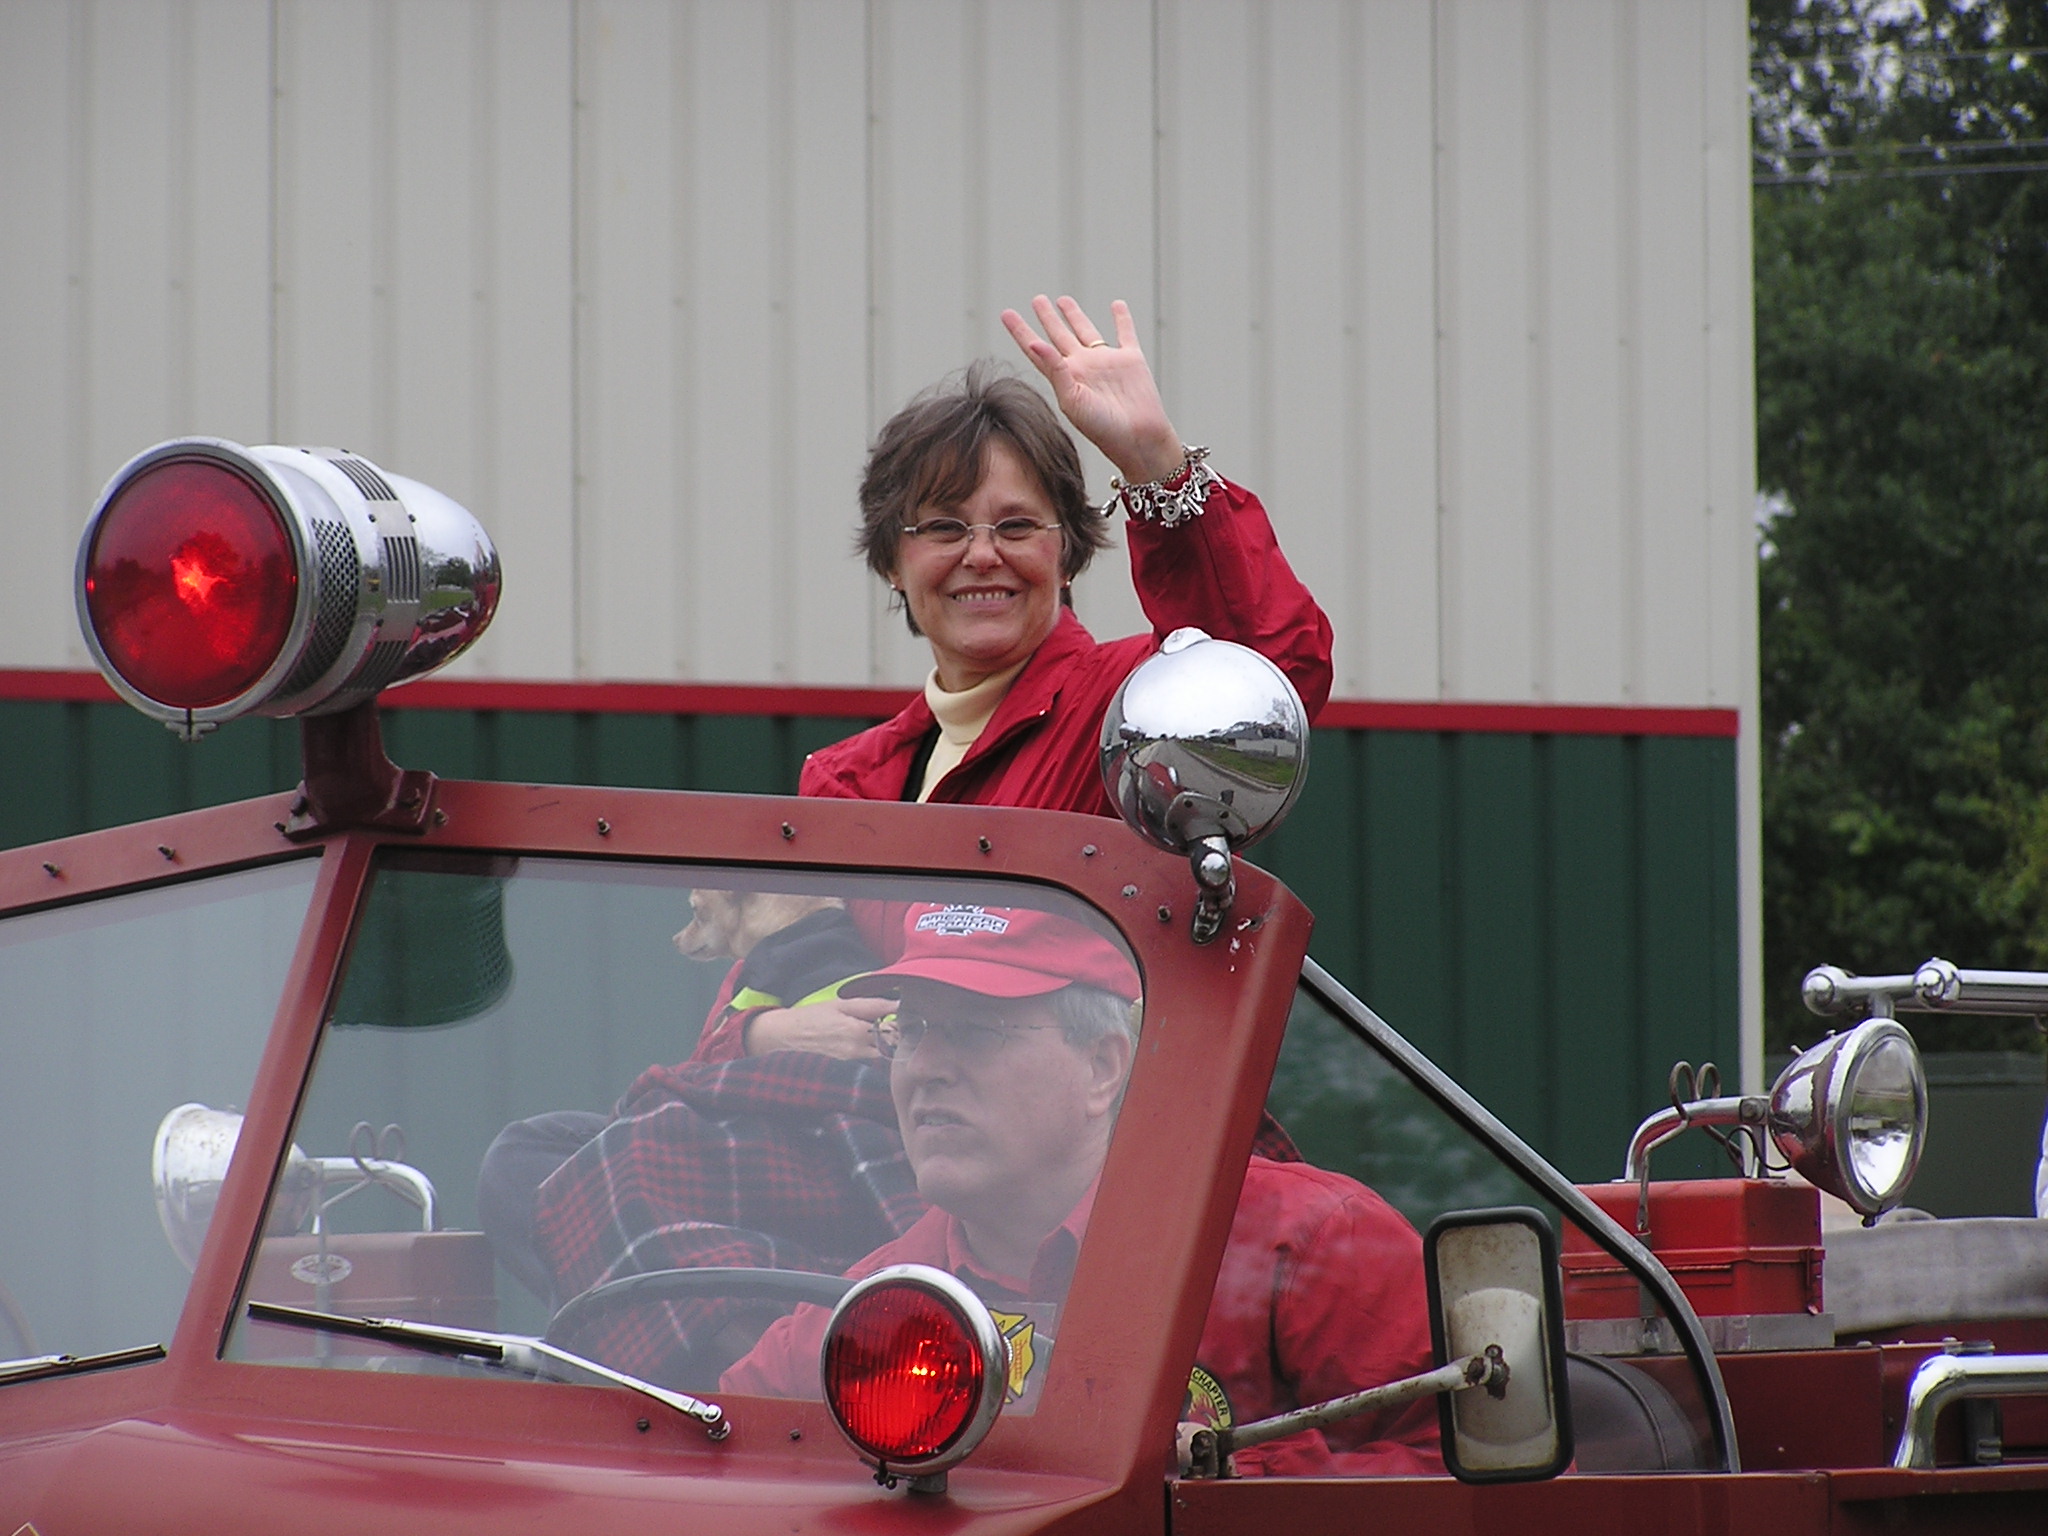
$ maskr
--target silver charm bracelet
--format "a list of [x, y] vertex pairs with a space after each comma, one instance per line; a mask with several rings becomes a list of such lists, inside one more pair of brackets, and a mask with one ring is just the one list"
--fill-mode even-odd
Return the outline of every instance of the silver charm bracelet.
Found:
[[1170, 475], [1144, 484], [1128, 485], [1115, 476], [1111, 480], [1111, 495], [1104, 509], [1106, 516], [1120, 501], [1129, 519], [1170, 527], [1202, 515], [1210, 490], [1221, 483], [1221, 478], [1207, 463], [1209, 449], [1204, 446], [1187, 446], [1181, 467]]

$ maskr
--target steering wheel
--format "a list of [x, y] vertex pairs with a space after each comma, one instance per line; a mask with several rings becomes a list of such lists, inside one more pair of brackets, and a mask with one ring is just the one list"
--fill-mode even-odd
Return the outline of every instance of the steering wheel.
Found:
[[708, 1297], [757, 1299], [833, 1306], [854, 1283], [840, 1276], [788, 1269], [710, 1266], [701, 1268], [657, 1270], [623, 1277], [595, 1285], [569, 1300], [553, 1315], [541, 1337], [551, 1343], [561, 1344], [592, 1318], [619, 1306]]

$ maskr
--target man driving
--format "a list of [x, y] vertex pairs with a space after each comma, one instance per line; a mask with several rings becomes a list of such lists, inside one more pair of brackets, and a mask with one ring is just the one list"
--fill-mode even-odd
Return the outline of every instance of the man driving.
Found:
[[[899, 1237], [871, 1253], [848, 1272], [857, 1278], [894, 1263], [924, 1263], [959, 1275], [998, 1313], [1033, 1319], [1043, 1335], [1055, 1335], [1138, 1036], [1140, 984], [1133, 966], [1110, 940], [1073, 919], [1021, 908], [926, 904], [909, 909], [902, 957], [885, 969], [846, 985], [841, 994], [895, 997], [897, 1013], [875, 1026], [908, 1159], [927, 1212]], [[1244, 1423], [1429, 1369], [1431, 1362], [1419, 1239], [1407, 1221], [1364, 1185], [1305, 1163], [1252, 1156], [1190, 1381], [1189, 1415], [1223, 1424]], [[1238, 1453], [1239, 1474], [1366, 1475], [1442, 1472], [1433, 1400], [1282, 1438]], [[777, 1322], [720, 1380], [724, 1390], [782, 1396], [815, 1396], [826, 1309], [807, 1306]]]

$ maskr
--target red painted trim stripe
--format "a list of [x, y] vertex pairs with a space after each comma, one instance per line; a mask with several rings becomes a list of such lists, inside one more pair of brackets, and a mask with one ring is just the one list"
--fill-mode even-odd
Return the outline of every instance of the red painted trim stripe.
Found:
[[118, 697], [98, 672], [14, 669], [0, 669], [0, 702], [119, 702]]
[[1517, 704], [1332, 700], [1314, 722], [1321, 728], [1473, 733], [1632, 735], [1735, 738], [1738, 734], [1739, 714], [1734, 708], [1638, 707], [1556, 704]]
[[[390, 689], [379, 702], [389, 709], [496, 710], [552, 712], [815, 716], [866, 718], [893, 716], [914, 696], [908, 689], [612, 682], [574, 683], [431, 679]], [[0, 668], [0, 701], [119, 702], [118, 697], [97, 672]]]
[[[906, 689], [625, 682], [537, 682], [431, 679], [393, 689], [381, 700], [385, 708], [554, 712], [873, 718], [894, 715], [913, 695]], [[1473, 733], [1637, 735], [1734, 738], [1739, 726], [1735, 709], [1332, 700], [1315, 722], [1323, 728]], [[0, 668], [0, 701], [116, 702], [116, 696], [96, 672]]]
[[379, 701], [384, 707], [562, 712], [873, 718], [893, 716], [914, 696], [910, 689], [614, 682], [569, 683], [431, 679], [390, 689]]

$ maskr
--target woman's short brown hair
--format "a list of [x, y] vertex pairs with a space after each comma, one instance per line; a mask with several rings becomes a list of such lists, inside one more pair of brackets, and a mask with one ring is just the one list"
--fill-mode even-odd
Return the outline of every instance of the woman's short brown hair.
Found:
[[1036, 478], [1052, 505], [1062, 531], [1062, 576], [1071, 581], [1110, 540], [1101, 514], [1088, 500], [1079, 455], [1072, 438], [1044, 397], [1021, 379], [1002, 370], [993, 360], [983, 359], [915, 396], [885, 424], [871, 448], [858, 491], [863, 519], [855, 543], [870, 569], [886, 580], [896, 567], [901, 530], [923, 506], [956, 507], [970, 497], [984, 479], [988, 444], [1001, 438]]

